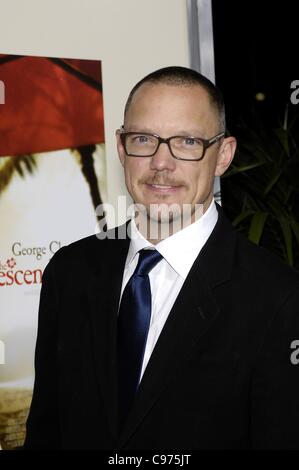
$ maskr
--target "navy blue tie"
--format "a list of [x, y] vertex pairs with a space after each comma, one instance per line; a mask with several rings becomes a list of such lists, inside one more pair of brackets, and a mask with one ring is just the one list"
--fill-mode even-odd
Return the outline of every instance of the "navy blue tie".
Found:
[[124, 289], [119, 310], [118, 321], [118, 376], [119, 382], [118, 386], [119, 398], [119, 415], [120, 425], [123, 425], [133, 402], [139, 383], [151, 315], [151, 291], [149, 278], [148, 274], [162, 258], [159, 252], [155, 250], [141, 250], [140, 252], [137, 266], [132, 276]]

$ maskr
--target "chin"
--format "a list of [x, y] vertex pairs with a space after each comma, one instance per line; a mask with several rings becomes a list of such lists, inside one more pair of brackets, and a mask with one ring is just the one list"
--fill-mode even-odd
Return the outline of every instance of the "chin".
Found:
[[182, 220], [182, 206], [176, 203], [168, 204], [159, 204], [155, 203], [147, 207], [147, 214], [148, 218], [154, 222], [164, 224], [168, 224], [173, 222], [177, 220]]

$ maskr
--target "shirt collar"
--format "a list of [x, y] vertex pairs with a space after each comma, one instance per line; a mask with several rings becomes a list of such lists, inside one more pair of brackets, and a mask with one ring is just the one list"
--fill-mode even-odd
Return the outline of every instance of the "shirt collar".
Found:
[[128, 227], [129, 231], [130, 244], [125, 266], [128, 267], [133, 261], [137, 253], [141, 250], [146, 248], [150, 248], [152, 249], [157, 248], [145, 238], [138, 229], [135, 222], [134, 218], [132, 218]]
[[216, 224], [218, 217], [218, 212], [213, 198], [210, 205], [204, 214], [195, 222], [163, 240], [156, 245], [154, 245], [144, 238], [137, 228], [133, 218], [130, 223], [130, 232], [131, 240], [126, 262], [126, 267], [130, 265], [138, 252], [145, 248], [156, 249], [176, 272], [183, 278], [186, 278], [196, 258], [211, 234]]

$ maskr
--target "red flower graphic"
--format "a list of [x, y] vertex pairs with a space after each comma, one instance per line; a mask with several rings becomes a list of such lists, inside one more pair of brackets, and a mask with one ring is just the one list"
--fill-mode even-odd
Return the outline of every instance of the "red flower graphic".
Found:
[[9, 268], [13, 269], [14, 268], [16, 264], [16, 260], [13, 258], [11, 258], [7, 260], [7, 264]]

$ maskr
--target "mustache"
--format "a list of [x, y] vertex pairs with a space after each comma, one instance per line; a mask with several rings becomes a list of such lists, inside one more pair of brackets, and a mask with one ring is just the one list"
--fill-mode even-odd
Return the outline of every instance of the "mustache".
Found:
[[154, 176], [156, 177], [150, 177], [142, 179], [141, 182], [143, 184], [157, 185], [176, 186], [185, 186], [185, 183], [179, 180], [170, 179], [167, 177], [160, 176], [160, 177]]

